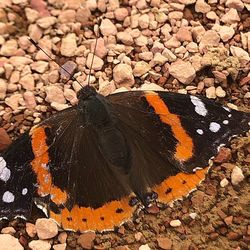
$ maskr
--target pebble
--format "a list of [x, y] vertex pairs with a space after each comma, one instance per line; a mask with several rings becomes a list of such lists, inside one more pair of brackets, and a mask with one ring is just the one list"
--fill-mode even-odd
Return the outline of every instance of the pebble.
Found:
[[178, 220], [171, 220], [170, 222], [170, 226], [174, 227], [178, 227], [181, 226], [181, 221], [177, 219]]
[[134, 78], [132, 69], [130, 65], [124, 64], [119, 64], [115, 66], [113, 70], [113, 78], [118, 87], [131, 87], [133, 86], [135, 81]]
[[214, 47], [218, 46], [220, 41], [220, 37], [218, 33], [216, 31], [212, 30], [209, 30], [205, 32], [200, 41], [199, 48], [201, 52], [204, 52], [205, 49], [209, 47]]
[[81, 234], [78, 239], [77, 241], [80, 246], [85, 249], [92, 249], [94, 245], [94, 240], [96, 236], [97, 235], [93, 232], [88, 232]]
[[[104, 64], [104, 61], [102, 59], [95, 55], [91, 53], [89, 53], [87, 57], [86, 64], [86, 66], [90, 69], [92, 69], [96, 71], [99, 70], [101, 70]], [[93, 65], [92, 63], [93, 60]], [[93, 58], [94, 56], [94, 60]]]
[[232, 8], [230, 8], [228, 12], [221, 17], [221, 21], [227, 24], [232, 24], [236, 23], [240, 21], [240, 18], [236, 9]]
[[139, 250], [151, 250], [151, 249], [148, 244], [144, 244], [146, 245], [141, 245], [139, 248]]
[[36, 101], [34, 93], [31, 91], [26, 91], [25, 93], [24, 91], [23, 97], [25, 104], [26, 108], [30, 110], [34, 110], [37, 104], [36, 105]]
[[123, 44], [128, 45], [132, 45], [134, 42], [133, 38], [130, 33], [126, 32], [118, 32], [117, 34], [117, 38], [119, 42], [120, 40]]
[[[40, 218], [36, 220], [35, 226], [37, 233], [39, 239], [41, 240], [50, 239], [54, 237], [58, 234], [58, 227], [54, 220], [45, 218]], [[43, 242], [45, 241], [40, 241]]]
[[26, 74], [28, 75], [23, 75], [25, 76], [21, 77], [19, 82], [21, 85], [23, 89], [31, 91], [34, 91], [35, 87], [35, 80], [32, 74]]
[[62, 42], [61, 44], [60, 51], [63, 56], [70, 57], [74, 56], [77, 48], [76, 37], [75, 33], [70, 33], [72, 34], [68, 34], [66, 37], [62, 38]]
[[149, 61], [153, 59], [153, 53], [150, 51], [146, 52], [143, 52], [139, 53], [139, 58], [145, 61]]
[[216, 90], [214, 86], [212, 86], [206, 89], [206, 97], [210, 99], [215, 99], [216, 97]]
[[7, 41], [1, 46], [0, 53], [0, 55], [10, 57], [10, 56], [14, 56], [17, 50], [18, 46], [17, 41], [13, 39], [11, 39]]
[[140, 232], [138, 232], [134, 234], [135, 239], [136, 241], [140, 241], [143, 236], [144, 235]]
[[26, 231], [29, 237], [34, 238], [35, 237], [37, 232], [36, 233], [36, 228], [34, 224], [27, 222], [26, 225]]
[[13, 227], [6, 227], [2, 229], [1, 232], [3, 234], [8, 234], [13, 235], [17, 232], [16, 231]]
[[179, 61], [174, 62], [170, 65], [169, 69], [169, 73], [178, 80], [182, 83], [186, 85], [190, 84], [194, 79], [196, 75], [195, 69], [193, 67], [190, 62], [187, 62], [179, 60]]
[[21, 66], [27, 65], [32, 63], [33, 61], [32, 59], [22, 56], [14, 56], [10, 57], [9, 61], [11, 64], [12, 65], [17, 68]]
[[31, 250], [50, 250], [51, 248], [51, 244], [49, 242], [42, 240], [34, 240], [32, 241], [28, 244], [28, 245]]
[[4, 100], [6, 96], [7, 86], [8, 86], [6, 80], [0, 78], [0, 100]]
[[211, 6], [208, 4], [203, 0], [197, 0], [195, 4], [195, 10], [196, 12], [205, 13], [209, 12], [211, 10]]
[[30, 23], [34, 23], [39, 17], [39, 12], [33, 9], [29, 8], [25, 8], [25, 13], [26, 17], [29, 22]]
[[117, 33], [117, 29], [115, 25], [108, 19], [103, 19], [100, 26], [100, 30], [103, 36], [109, 36], [114, 35], [114, 37]]
[[11, 97], [5, 98], [5, 104], [12, 108], [13, 110], [17, 110], [19, 106], [19, 102], [22, 98], [22, 95], [20, 94], [12, 94], [14, 95], [9, 96]]
[[133, 70], [133, 74], [135, 77], [139, 77], [143, 75], [148, 72], [151, 68], [149, 64], [147, 62], [141, 61], [140, 61], [136, 62], [136, 63]]
[[223, 90], [221, 86], [218, 86], [215, 91], [216, 92], [216, 96], [222, 98], [226, 96], [226, 92]]
[[149, 91], [165, 91], [164, 88], [163, 88], [157, 84], [153, 83], [145, 83], [141, 85], [140, 90]]
[[[107, 54], [107, 50], [104, 39], [100, 37], [100, 38], [97, 39], [97, 43], [96, 48], [95, 55], [101, 58], [104, 58]], [[94, 50], [96, 41], [95, 40], [92, 44], [91, 42], [91, 52], [94, 53]]]
[[45, 100], [50, 103], [55, 102], [63, 104], [66, 102], [62, 89], [56, 86], [48, 86], [47, 88], [46, 86], [45, 93], [46, 91], [46, 96]]
[[67, 243], [62, 243], [64, 244], [57, 244], [53, 245], [53, 249], [56, 250], [65, 250], [67, 245], [65, 244]]
[[244, 5], [242, 1], [240, 0], [226, 0], [225, 6], [231, 8], [235, 9], [239, 11], [242, 11], [244, 9]]
[[64, 96], [72, 105], [77, 103], [77, 96], [75, 91], [71, 89], [65, 89], [64, 92]]
[[60, 15], [58, 17], [58, 21], [61, 23], [74, 23], [76, 18], [76, 11], [71, 9], [66, 9], [68, 10], [61, 11]]
[[38, 25], [40, 27], [44, 29], [46, 29], [52, 26], [57, 22], [57, 18], [52, 16], [47, 16], [49, 17], [43, 17], [37, 20], [36, 22]]
[[167, 250], [171, 250], [172, 248], [172, 240], [166, 237], [162, 238], [157, 238], [157, 243], [159, 248], [162, 249]]
[[58, 111], [65, 110], [63, 109], [69, 108], [69, 105], [68, 104], [64, 104], [55, 102], [52, 102], [51, 105], [52, 108]]
[[[223, 42], [227, 42], [229, 40], [234, 36], [235, 32], [233, 28], [231, 27], [225, 26], [225, 25], [223, 26], [218, 26], [218, 29], [216, 29], [220, 37]], [[214, 26], [213, 29], [215, 29]]]
[[229, 181], [225, 178], [223, 178], [220, 182], [220, 186], [223, 188], [227, 186], [229, 183]]
[[157, 52], [157, 54], [156, 52], [152, 61], [152, 65], [154, 66], [156, 65], [160, 65], [160, 66], [164, 64], [168, 61], [168, 58], [162, 55], [162, 53]]
[[4, 129], [0, 127], [0, 151], [1, 151], [5, 150], [11, 143], [11, 140], [8, 134], [5, 129]]
[[117, 8], [114, 12], [114, 14], [115, 18], [119, 21], [124, 21], [124, 20], [129, 14], [127, 8]]
[[231, 181], [233, 185], [237, 185], [244, 180], [244, 176], [242, 171], [241, 168], [240, 168], [237, 166], [235, 166], [232, 171], [231, 176]]
[[192, 42], [193, 38], [192, 40], [192, 35], [190, 29], [187, 27], [180, 27], [180, 28], [176, 34], [176, 38], [181, 42], [186, 42], [184, 41], [191, 42]]
[[149, 26], [150, 20], [148, 15], [146, 14], [144, 14], [140, 16], [138, 20], [138, 23], [141, 29], [147, 29]]
[[248, 52], [243, 49], [239, 47], [233, 46], [230, 47], [230, 53], [231, 51], [232, 55], [238, 58], [240, 59], [238, 60], [243, 60], [250, 61], [250, 57]]
[[31, 69], [41, 74], [45, 72], [48, 68], [49, 67], [49, 63], [44, 61], [35, 61], [37, 62], [33, 62], [31, 65]]
[[0, 234], [0, 242], [1, 250], [22, 250], [24, 249], [22, 245], [19, 243], [18, 239], [14, 237], [9, 234]]

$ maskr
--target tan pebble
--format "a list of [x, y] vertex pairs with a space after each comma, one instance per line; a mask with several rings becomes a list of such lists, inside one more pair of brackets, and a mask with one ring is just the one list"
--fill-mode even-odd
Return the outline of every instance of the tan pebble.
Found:
[[179, 20], [183, 18], [183, 12], [179, 11], [173, 11], [169, 13], [168, 16], [168, 17], [170, 20], [173, 19]]
[[44, 240], [35, 240], [31, 241], [28, 245], [30, 249], [35, 250], [50, 250], [51, 248], [51, 244], [48, 242]]
[[237, 166], [236, 165], [233, 169], [232, 173], [231, 174], [231, 181], [233, 185], [237, 185], [244, 180], [244, 176], [242, 171], [241, 168], [240, 168]]
[[117, 29], [115, 25], [108, 19], [103, 19], [100, 26], [100, 30], [103, 36], [105, 36], [116, 35], [117, 33]]
[[231, 27], [225, 26], [226, 25], [222, 26], [218, 26], [218, 29], [217, 30], [219, 34], [221, 39], [223, 42], [227, 42], [229, 40], [234, 36], [235, 32], [235, 30]]
[[27, 65], [32, 63], [33, 61], [32, 59], [24, 57], [25, 56], [14, 56], [10, 57], [9, 61], [13, 66], [17, 68], [21, 66]]
[[248, 52], [243, 49], [239, 47], [233, 46], [232, 47], [231, 45], [230, 50], [233, 56], [237, 57], [240, 60], [250, 61], [250, 57]]
[[0, 242], [1, 250], [22, 250], [24, 249], [22, 245], [19, 243], [18, 239], [14, 237], [9, 234], [0, 234]]
[[139, 250], [151, 250], [151, 249], [148, 244], [144, 244], [146, 245], [141, 245], [139, 248]]
[[169, 73], [183, 84], [190, 84], [194, 79], [196, 75], [195, 69], [193, 67], [190, 62], [187, 62], [179, 60], [171, 64], [169, 68]]
[[147, 29], [149, 26], [150, 20], [148, 15], [146, 14], [144, 14], [140, 16], [138, 22], [138, 23], [140, 27], [140, 28], [145, 29]]
[[181, 221], [179, 220], [174, 220], [170, 221], [170, 226], [174, 227], [178, 227], [181, 226]]
[[216, 31], [212, 30], [209, 30], [205, 32], [201, 39], [199, 46], [200, 51], [202, 52], [207, 48], [213, 46], [218, 46], [220, 41], [220, 37], [218, 33]]
[[62, 42], [60, 50], [62, 55], [65, 56], [70, 57], [74, 56], [77, 48], [76, 37], [75, 33], [71, 33], [66, 36], [67, 37], [62, 38]]
[[240, 21], [240, 18], [236, 9], [232, 8], [230, 8], [228, 12], [221, 17], [221, 21], [227, 24], [232, 24], [236, 23]]
[[123, 21], [129, 14], [127, 8], [119, 8], [115, 9], [114, 13], [115, 17], [118, 21]]
[[208, 4], [203, 0], [197, 0], [195, 6], [195, 11], [198, 12], [205, 14], [206, 13], [210, 11], [211, 10], [211, 6]]
[[36, 22], [38, 25], [40, 27], [44, 29], [46, 29], [52, 26], [57, 22], [57, 18], [52, 16], [46, 16], [48, 17], [43, 17], [37, 20]]
[[[95, 55], [91, 53], [89, 53], [87, 57], [86, 64], [86, 66], [90, 69], [92, 66], [92, 69], [98, 71], [96, 70], [101, 70], [104, 64], [104, 61], [102, 59]], [[92, 63], [93, 60], [93, 65]], [[93, 58], [94, 56], [94, 60]]]
[[173, 48], [177, 48], [181, 46], [181, 42], [175, 37], [177, 36], [174, 36], [169, 39], [169, 40], [164, 43], [165, 47], [170, 49]]
[[68, 104], [64, 104], [55, 102], [52, 102], [51, 105], [51, 107], [58, 111], [65, 110], [63, 109], [69, 108], [69, 105]]
[[31, 65], [31, 69], [39, 73], [43, 73], [47, 70], [49, 66], [48, 62], [42, 61], [35, 61], [37, 62], [33, 62]]
[[146, 46], [148, 43], [148, 37], [144, 36], [145, 35], [141, 35], [135, 39], [135, 44], [139, 46]]
[[139, 58], [145, 61], [149, 61], [153, 59], [153, 54], [150, 50], [149, 52], [145, 52], [139, 53]]
[[152, 65], [154, 66], [156, 65], [160, 65], [160, 66], [164, 64], [168, 61], [168, 58], [162, 55], [161, 53], [157, 52], [157, 54], [156, 52], [152, 61]]
[[220, 186], [224, 188], [225, 187], [229, 184], [229, 181], [225, 178], [220, 181]]
[[60, 15], [58, 17], [58, 21], [61, 23], [74, 23], [76, 18], [76, 11], [71, 9], [66, 10], [62, 11], [61, 11]]
[[67, 239], [68, 236], [66, 232], [62, 232], [58, 235], [58, 239], [61, 244], [66, 243]]
[[103, 38], [98, 38], [97, 41], [97, 45], [94, 43], [96, 43], [96, 42], [95, 40], [92, 44], [91, 42], [91, 52], [94, 53], [94, 51], [95, 45], [96, 45], [96, 48], [95, 55], [101, 58], [104, 58], [107, 54], [107, 50], [105, 42]]
[[0, 55], [5, 56], [14, 56], [18, 47], [17, 41], [13, 39], [6, 41], [2, 46], [0, 50]]
[[151, 91], [165, 91], [163, 90], [165, 89], [160, 86], [154, 83], [151, 83], [147, 84], [149, 83], [145, 83], [141, 85], [140, 90]]
[[217, 87], [215, 93], [216, 91], [216, 96], [222, 98], [226, 96], [226, 92], [223, 90], [221, 86], [219, 86]]
[[166, 237], [161, 237], [163, 238], [157, 238], [157, 243], [160, 249], [169, 250], [173, 249], [172, 248], [172, 240]]
[[134, 78], [131, 66], [130, 66], [126, 64], [118, 64], [118, 65], [114, 67], [113, 72], [113, 77], [116, 84], [120, 87], [124, 86], [125, 87], [130, 87], [134, 85]]
[[181, 42], [186, 42], [184, 41], [191, 42], [192, 42], [193, 38], [192, 40], [192, 35], [190, 29], [187, 27], [180, 27], [180, 28], [176, 34], [176, 38]]
[[239, 11], [242, 11], [244, 9], [244, 5], [242, 1], [240, 0], [226, 0], [226, 1], [225, 5], [230, 8], [233, 8]]
[[26, 231], [28, 235], [28, 236], [32, 238], [36, 236], [36, 229], [34, 224], [30, 223], [27, 222], [26, 225]]
[[138, 61], [140, 62], [136, 62], [136, 63], [133, 70], [133, 75], [137, 77], [139, 77], [143, 75], [148, 72], [151, 68], [149, 64], [148, 63], [143, 61]]
[[212, 86], [206, 89], [206, 97], [210, 99], [215, 99], [216, 97], [216, 90], [214, 86]]
[[140, 232], [138, 232], [134, 234], [135, 239], [136, 241], [140, 241], [143, 236], [144, 235]]
[[17, 232], [16, 231], [13, 227], [6, 227], [2, 229], [1, 232], [3, 234], [8, 234], [13, 235]]
[[53, 249], [56, 250], [65, 250], [67, 245], [65, 244], [67, 243], [62, 243], [64, 244], [59, 244], [53, 245]]
[[211, 20], [218, 20], [219, 18], [215, 12], [214, 11], [210, 11], [206, 13], [206, 17]]
[[229, 103], [227, 103], [227, 106], [232, 109], [237, 110], [238, 110], [238, 108], [235, 104]]
[[19, 102], [22, 98], [22, 95], [20, 94], [12, 94], [14, 95], [9, 96], [11, 97], [5, 98], [5, 104], [12, 108], [13, 110], [17, 110], [19, 106]]
[[66, 102], [62, 89], [56, 86], [47, 86], [45, 90], [46, 94], [46, 98], [45, 100], [50, 103], [55, 102], [63, 104]]
[[94, 240], [96, 236], [94, 232], [87, 232], [82, 234], [81, 234], [78, 239], [77, 241], [80, 246], [85, 249], [92, 249], [94, 245]]
[[25, 13], [26, 17], [29, 22], [30, 23], [34, 23], [39, 17], [39, 12], [33, 9], [29, 8], [25, 8]]
[[39, 239], [50, 239], [54, 237], [58, 234], [58, 227], [54, 220], [50, 219], [42, 218], [36, 220], [35, 226]]
[[6, 81], [5, 80], [0, 78], [0, 100], [4, 100], [6, 96], [7, 86], [8, 86]]

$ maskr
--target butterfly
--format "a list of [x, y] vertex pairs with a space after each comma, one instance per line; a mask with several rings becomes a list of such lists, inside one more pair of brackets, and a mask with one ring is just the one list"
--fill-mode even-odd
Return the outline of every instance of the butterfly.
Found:
[[53, 218], [63, 229], [78, 230], [101, 230], [111, 229], [132, 217], [138, 202], [147, 207], [155, 200], [166, 203], [186, 195], [199, 184], [207, 172], [208, 160], [217, 153], [219, 147], [227, 143], [232, 136], [238, 135], [250, 129], [250, 114], [230, 109], [203, 97], [159, 91], [131, 91], [112, 94], [105, 97], [100, 94], [92, 87], [88, 85], [82, 88], [78, 93], [78, 104], [59, 112], [35, 126], [29, 131], [20, 136], [0, 157], [0, 217], [10, 219], [16, 216], [29, 218], [31, 207], [33, 202], [46, 213], [48, 217]]

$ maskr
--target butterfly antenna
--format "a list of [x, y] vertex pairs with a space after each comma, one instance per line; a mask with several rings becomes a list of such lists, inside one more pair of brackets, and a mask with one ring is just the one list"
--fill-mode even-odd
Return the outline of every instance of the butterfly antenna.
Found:
[[36, 42], [31, 38], [30, 37], [28, 38], [31, 43], [38, 49], [42, 51], [43, 51], [43, 52], [50, 60], [54, 62], [63, 70], [70, 76], [70, 79], [75, 81], [82, 87], [84, 86], [73, 76], [71, 76], [71, 73], [66, 69], [55, 61], [46, 51], [39, 46], [37, 42]]
[[98, 37], [96, 37], [95, 44], [94, 48], [93, 55], [91, 63], [90, 68], [88, 79], [88, 87], [90, 84], [90, 78], [93, 65], [94, 61], [94, 59], [97, 47], [98, 39]]

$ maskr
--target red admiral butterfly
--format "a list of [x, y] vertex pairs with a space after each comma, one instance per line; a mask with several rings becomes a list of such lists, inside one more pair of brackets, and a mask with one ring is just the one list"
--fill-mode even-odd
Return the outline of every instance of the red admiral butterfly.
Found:
[[204, 178], [208, 161], [217, 151], [218, 147], [228, 142], [231, 137], [248, 130], [250, 121], [250, 114], [229, 109], [205, 98], [166, 92], [135, 91], [112, 94], [106, 97], [97, 93], [93, 87], [87, 86], [81, 89], [78, 94], [79, 102], [77, 106], [69, 108], [57, 113], [25, 133], [10, 146], [0, 157], [0, 216], [10, 218], [17, 216], [29, 217], [32, 202], [34, 202], [47, 213], [48, 217], [55, 219], [64, 229], [81, 230], [99, 230], [110, 229], [131, 217], [137, 200], [146, 206], [153, 200], [168, 202], [187, 194]]

